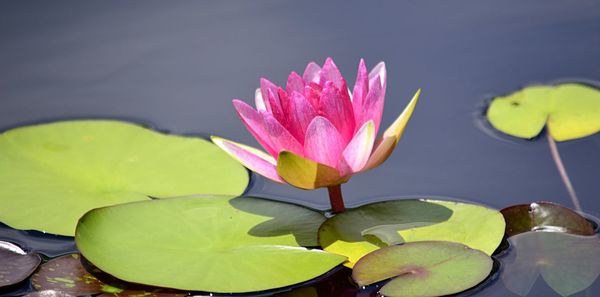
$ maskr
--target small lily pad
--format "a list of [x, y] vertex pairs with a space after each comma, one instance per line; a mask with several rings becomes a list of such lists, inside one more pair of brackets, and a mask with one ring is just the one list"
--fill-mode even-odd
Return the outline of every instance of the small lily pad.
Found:
[[319, 231], [319, 242], [326, 251], [346, 256], [350, 261], [344, 264], [350, 268], [363, 256], [381, 247], [407, 242], [434, 240], [452, 241], [462, 243], [472, 248], [482, 250], [490, 256], [500, 243], [504, 235], [505, 223], [501, 214], [496, 210], [477, 205], [450, 201], [430, 200], [397, 200], [371, 204], [352, 209], [328, 219], [321, 227]]
[[102, 270], [122, 280], [143, 284], [186, 290], [226, 293], [238, 293], [267, 290], [284, 287], [310, 280], [323, 274], [345, 261], [345, 257], [304, 247], [317, 245], [317, 228], [326, 219], [320, 213], [295, 205], [248, 197], [234, 198], [230, 196], [204, 196], [200, 197], [185, 197], [126, 204], [92, 210], [80, 220], [76, 233], [76, 242], [83, 255], [91, 262]]
[[566, 83], [553, 86], [530, 86], [507, 96], [494, 98], [487, 111], [487, 118], [496, 129], [513, 136], [523, 138], [532, 138], [538, 135], [546, 124], [551, 136], [557, 141], [563, 141], [580, 138], [594, 134], [600, 131], [600, 90], [582, 84], [572, 83]]
[[248, 173], [242, 166], [211, 143], [203, 139], [162, 134], [131, 123], [103, 120], [82, 120], [61, 122], [17, 128], [0, 134], [0, 202], [3, 206], [0, 210], [0, 221], [16, 229], [33, 229], [55, 234], [73, 236], [77, 220], [87, 211], [94, 208], [128, 202], [203, 193], [239, 195], [244, 191], [248, 183]]
[[168, 292], [163, 289], [150, 287], [146, 290], [130, 290], [125, 288], [132, 284], [119, 283], [110, 285], [100, 280], [97, 276], [104, 273], [92, 266], [87, 268], [82, 264], [82, 260], [80, 254], [69, 254], [51, 260], [43, 264], [37, 272], [32, 276], [32, 284], [35, 289], [41, 292], [56, 292], [64, 294], [69, 294], [69, 296], [94, 295], [103, 293], [99, 296], [128, 297], [142, 296], [151, 297], [180, 297], [187, 296], [187, 292]]
[[481, 251], [472, 249], [459, 243], [440, 241], [424, 241], [420, 242], [412, 242], [400, 245], [386, 247], [368, 254], [359, 260], [354, 267], [352, 276], [359, 286], [364, 286], [390, 279], [382, 288], [379, 293], [385, 296], [396, 297], [438, 296], [453, 294], [472, 288], [484, 280], [492, 270], [493, 262], [489, 256]]
[[568, 296], [584, 290], [593, 284], [600, 273], [600, 239], [596, 236], [584, 236], [558, 232], [536, 232], [532, 231], [514, 235], [508, 239], [511, 245], [511, 252], [500, 259], [503, 267], [501, 278], [508, 289], [518, 295], [526, 297], [540, 275], [553, 290], [562, 296]]
[[569, 208], [550, 202], [536, 202], [529, 204], [524, 204], [511, 206], [501, 210], [506, 222], [506, 234], [508, 237], [525, 232], [545, 230], [560, 232], [564, 232], [581, 235], [591, 235], [595, 234], [592, 224], [584, 217]]
[[28, 278], [35, 270], [41, 262], [40, 256], [36, 254], [27, 253], [17, 246], [11, 243], [3, 241], [0, 241], [0, 288], [16, 284]]

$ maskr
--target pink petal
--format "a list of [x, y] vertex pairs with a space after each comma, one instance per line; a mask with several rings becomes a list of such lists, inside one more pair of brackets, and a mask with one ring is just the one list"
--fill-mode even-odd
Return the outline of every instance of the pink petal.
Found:
[[234, 107], [245, 126], [263, 148], [272, 155], [275, 156], [279, 153], [273, 147], [264, 124], [263, 117], [255, 110], [251, 106], [240, 100], [234, 98], [233, 103]]
[[363, 59], [361, 59], [359, 64], [357, 76], [352, 96], [352, 101], [355, 118], [357, 124], [361, 118], [364, 102], [364, 98], [368, 92], [369, 84], [367, 70]]
[[329, 119], [341, 134], [344, 144], [347, 144], [353, 136], [355, 127], [355, 122], [353, 108], [346, 86], [339, 90], [332, 82], [327, 82], [322, 92], [320, 100], [320, 106], [319, 110], [323, 115]]
[[315, 110], [319, 110], [321, 93], [322, 93], [322, 87], [315, 83], [311, 82], [305, 85], [304, 94], [305, 97], [311, 104]]
[[386, 86], [387, 74], [385, 64], [384, 62], [380, 62], [370, 71], [369, 76], [369, 89], [372, 88], [376, 78], [378, 76], [380, 77], [380, 81], [381, 87], [384, 91], [385, 93]]
[[277, 157], [278, 153], [282, 151], [289, 151], [302, 156], [304, 155], [304, 149], [301, 143], [276, 119], [270, 113], [266, 112], [261, 112], [263, 119], [266, 131], [271, 143], [273, 148], [276, 153], [271, 155]]
[[286, 88], [287, 93], [290, 94], [295, 91], [296, 92], [303, 93], [304, 91], [304, 82], [302, 78], [295, 72], [291, 72], [289, 76], [288, 77]]
[[284, 113], [283, 109], [280, 103], [279, 97], [276, 93], [275, 94], [273, 89], [269, 89], [267, 90], [268, 96], [268, 100], [270, 108], [270, 112], [281, 124], [285, 126], [287, 122], [287, 117]]
[[321, 67], [317, 64], [313, 62], [310, 62], [305, 69], [304, 73], [303, 74], [303, 79], [306, 83], [311, 82], [315, 83], [319, 83], [320, 75], [321, 71]]
[[310, 123], [317, 115], [317, 111], [313, 107], [311, 103], [306, 99], [302, 93], [297, 92], [293, 92], [291, 98], [291, 103], [290, 126], [290, 132], [303, 144], [305, 137], [305, 132], [307, 128]]
[[280, 87], [279, 87], [277, 91], [277, 96], [278, 96], [282, 111], [287, 116], [285, 117], [289, 117], [291, 106], [289, 95], [286, 93], [287, 92]]
[[266, 110], [270, 112], [272, 110], [268, 100], [269, 96], [269, 90], [270, 90], [275, 94], [277, 94], [277, 86], [268, 80], [264, 78], [260, 78], [260, 84], [261, 94], [263, 99], [265, 103]]
[[275, 182], [284, 183], [277, 173], [276, 162], [273, 157], [257, 149], [241, 144], [218, 137], [214, 136], [210, 136], [212, 141], [232, 157], [239, 161], [242, 165], [255, 172]]
[[306, 157], [312, 160], [335, 168], [340, 160], [342, 152], [344, 148], [344, 142], [341, 135], [332, 123], [324, 117], [316, 116], [311, 122], [307, 128], [304, 144], [304, 148]]
[[333, 82], [338, 89], [342, 89], [343, 85], [343, 78], [337, 67], [331, 58], [327, 58], [322, 68], [319, 83], [321, 86], [325, 86], [326, 82], [330, 81]]
[[379, 139], [367, 164], [363, 170], [367, 170], [376, 167], [382, 163], [390, 156], [398, 142], [401, 138], [418, 101], [421, 92], [420, 88], [399, 116], [384, 132], [382, 138]]
[[384, 97], [385, 95], [381, 85], [379, 77], [376, 77], [373, 84], [369, 89], [368, 93], [363, 104], [363, 111], [361, 119], [359, 124], [361, 125], [370, 120], [373, 120], [375, 125], [375, 131], [377, 132], [379, 128], [381, 121], [383, 111], [384, 103]]
[[353, 172], [358, 172], [364, 168], [371, 154], [376, 136], [373, 121], [369, 121], [360, 128], [346, 147], [342, 154], [345, 162]]
[[255, 105], [257, 110], [260, 111], [266, 111], [266, 105], [263, 98], [262, 93], [260, 88], [257, 88], [255, 91]]

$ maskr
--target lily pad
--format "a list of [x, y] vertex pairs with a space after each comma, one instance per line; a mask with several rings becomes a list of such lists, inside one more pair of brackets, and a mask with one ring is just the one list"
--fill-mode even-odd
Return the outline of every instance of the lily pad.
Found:
[[40, 256], [36, 254], [27, 253], [17, 246], [11, 243], [3, 241], [0, 241], [0, 288], [16, 284], [28, 278], [35, 270], [41, 262]]
[[472, 248], [481, 250], [490, 256], [500, 243], [504, 235], [505, 223], [501, 214], [496, 210], [477, 205], [450, 201], [430, 200], [422, 200], [397, 200], [371, 204], [352, 209], [328, 219], [321, 227], [319, 231], [319, 242], [326, 251], [346, 256], [350, 260], [344, 265], [351, 267], [363, 256], [381, 247], [407, 242], [434, 240], [450, 241], [462, 243]]
[[155, 288], [150, 288], [147, 290], [132, 290], [126, 289], [126, 284], [114, 284], [110, 285], [100, 280], [96, 275], [100, 275], [103, 273], [93, 266], [89, 268], [91, 272], [82, 264], [82, 260], [79, 254], [69, 254], [51, 260], [43, 264], [37, 272], [32, 276], [32, 284], [35, 289], [41, 291], [58, 292], [75, 296], [88, 295], [93, 295], [102, 293], [106, 296], [121, 297], [130, 297], [137, 296], [156, 297], [160, 296], [179, 297], [187, 296], [186, 292], [163, 292], [165, 289]]
[[46, 290], [42, 291], [32, 292], [24, 296], [25, 297], [75, 297], [77, 296], [66, 293], [58, 291], [52, 290]]
[[77, 220], [87, 211], [94, 208], [128, 202], [203, 193], [240, 195], [248, 185], [248, 173], [244, 168], [214, 145], [203, 139], [162, 134], [131, 123], [103, 120], [82, 120], [61, 122], [17, 128], [0, 134], [0, 202], [3, 206], [0, 210], [0, 221], [18, 229], [33, 229], [55, 234], [73, 236]]
[[506, 222], [506, 235], [511, 236], [530, 231], [546, 230], [560, 232], [564, 232], [581, 235], [594, 235], [595, 231], [591, 223], [584, 217], [569, 208], [550, 202], [535, 202], [535, 203], [510, 206], [501, 210]]
[[596, 236], [583, 236], [557, 232], [525, 232], [508, 238], [511, 245], [511, 252], [501, 259], [503, 270], [501, 277], [506, 287], [511, 291], [521, 296], [527, 296], [540, 274], [545, 281], [554, 291], [562, 296], [568, 296], [584, 290], [594, 283], [600, 273], [600, 239]]
[[390, 279], [378, 292], [384, 296], [395, 297], [437, 296], [453, 294], [472, 288], [484, 280], [492, 270], [493, 262], [489, 256], [481, 251], [472, 249], [460, 243], [441, 241], [424, 241], [420, 242], [412, 242], [400, 245], [386, 247], [368, 254], [359, 260], [354, 267], [352, 276], [359, 286], [364, 286]]
[[315, 246], [318, 226], [325, 220], [322, 214], [299, 206], [250, 197], [233, 198], [229, 196], [204, 196], [200, 197], [186, 197], [133, 203], [92, 210], [81, 219], [77, 227], [76, 242], [83, 255], [100, 269], [122, 280], [149, 285], [188, 290], [227, 293], [236, 293], [267, 290], [283, 287], [310, 280], [325, 273], [345, 261], [345, 257], [318, 250], [308, 249], [303, 246]]
[[32, 284], [35, 289], [40, 291], [51, 290], [78, 296], [81, 295], [89, 295], [104, 292], [104, 289], [114, 292], [119, 292], [123, 289], [118, 289], [107, 285], [88, 272], [81, 264], [80, 258], [80, 254], [69, 254], [51, 260], [43, 264], [37, 272], [32, 276]]
[[580, 138], [594, 134], [600, 131], [600, 90], [582, 84], [572, 83], [566, 83], [553, 86], [530, 86], [507, 96], [494, 98], [487, 111], [487, 118], [496, 129], [513, 136], [523, 138], [532, 138], [538, 135], [546, 124], [551, 136], [558, 141], [563, 141]]

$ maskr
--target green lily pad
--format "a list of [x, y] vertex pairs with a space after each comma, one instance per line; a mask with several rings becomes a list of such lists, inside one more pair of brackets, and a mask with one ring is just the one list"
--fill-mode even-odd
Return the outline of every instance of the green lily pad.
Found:
[[318, 226], [325, 220], [322, 214], [299, 206], [250, 197], [233, 198], [229, 196], [204, 196], [200, 197], [186, 197], [125, 204], [92, 210], [81, 219], [78, 225], [75, 238], [78, 248], [87, 259], [102, 270], [122, 280], [143, 284], [186, 290], [226, 293], [238, 293], [274, 289], [310, 280], [325, 273], [345, 261], [345, 257], [318, 250], [308, 249], [302, 246], [315, 246]]
[[90, 267], [91, 272], [83, 265], [79, 254], [69, 254], [51, 260], [43, 264], [37, 272], [32, 276], [32, 284], [35, 289], [41, 292], [46, 291], [58, 292], [75, 296], [102, 294], [106, 296], [123, 297], [146, 296], [147, 297], [161, 296], [168, 297], [180, 297], [187, 296], [187, 292], [169, 292], [159, 288], [149, 288], [146, 290], [134, 290], [126, 289], [127, 284], [114, 284], [110, 285], [100, 280], [96, 275], [102, 275], [101, 271], [94, 267]]
[[131, 123], [103, 120], [82, 120], [61, 122], [17, 128], [0, 134], [0, 204], [0, 221], [16, 229], [34, 229], [55, 234], [73, 236], [77, 220], [88, 210], [99, 207], [134, 201], [204, 193], [238, 195], [244, 191], [248, 183], [248, 173], [244, 168], [211, 143], [202, 139], [162, 134]]
[[529, 204], [524, 204], [511, 206], [501, 210], [506, 222], [506, 235], [511, 236], [530, 231], [547, 230], [560, 232], [564, 232], [581, 235], [594, 235], [595, 231], [591, 223], [584, 217], [569, 208], [550, 202], [536, 202]]
[[450, 241], [462, 243], [472, 248], [482, 250], [490, 256], [500, 243], [504, 235], [505, 223], [501, 214], [496, 210], [477, 205], [450, 201], [428, 200], [399, 200], [376, 203], [349, 210], [328, 219], [321, 227], [319, 231], [319, 242], [326, 251], [346, 256], [350, 261], [344, 264], [350, 268], [363, 256], [381, 247], [407, 242], [434, 240]]
[[553, 86], [534, 86], [528, 87], [507, 96], [494, 98], [487, 111], [487, 118], [496, 129], [513, 136], [523, 138], [532, 138], [538, 135], [546, 124], [551, 136], [558, 141], [564, 141], [588, 136], [600, 132], [600, 90], [582, 84], [572, 83], [566, 83]]
[[36, 254], [27, 253], [17, 246], [11, 243], [3, 241], [0, 241], [0, 288], [16, 284], [28, 278], [35, 270], [41, 262], [40, 256]]
[[596, 236], [583, 236], [557, 232], [525, 232], [508, 238], [511, 245], [511, 252], [501, 259], [503, 270], [501, 277], [506, 287], [511, 291], [520, 296], [527, 296], [540, 274], [545, 281], [554, 291], [562, 296], [568, 296], [584, 290], [594, 283], [600, 273], [600, 239]]
[[493, 262], [489, 256], [481, 251], [472, 249], [460, 243], [441, 241], [423, 241], [421, 242], [410, 242], [406, 244], [386, 247], [368, 254], [359, 260], [354, 267], [352, 276], [359, 286], [364, 286], [390, 279], [382, 288], [379, 293], [385, 296], [394, 297], [438, 296], [452, 294], [464, 291], [475, 286], [484, 280], [492, 270]]

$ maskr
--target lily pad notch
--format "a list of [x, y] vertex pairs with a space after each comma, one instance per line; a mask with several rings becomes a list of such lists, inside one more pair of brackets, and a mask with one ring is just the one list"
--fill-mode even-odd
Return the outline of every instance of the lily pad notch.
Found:
[[[305, 247], [317, 245], [317, 228], [326, 219], [322, 214], [299, 206], [257, 198], [207, 195], [202, 197], [186, 197], [130, 203], [96, 209], [87, 213], [79, 222], [75, 240], [82, 254], [92, 263], [103, 271], [125, 281], [149, 285], [183, 290], [219, 293], [244, 293], [282, 288], [311, 280], [326, 273], [345, 261], [347, 257]], [[163, 277], [166, 275], [177, 275], [177, 277]]]
[[492, 126], [503, 133], [516, 137], [530, 139], [540, 134], [545, 126], [547, 130], [546, 135], [552, 157], [575, 209], [580, 212], [582, 211], [580, 203], [562, 160], [555, 141], [567, 141], [592, 135], [600, 132], [600, 90], [595, 87], [579, 83], [563, 83], [555, 85], [534, 85], [504, 96], [494, 98], [488, 107], [486, 115]]
[[361, 287], [390, 279], [378, 292], [384, 296], [395, 297], [438, 296], [453, 294], [464, 291], [475, 286], [488, 277], [493, 267], [493, 261], [491, 257], [481, 251], [472, 249], [460, 243], [441, 241], [420, 241], [386, 247], [368, 254], [359, 260], [354, 267], [352, 277]]

